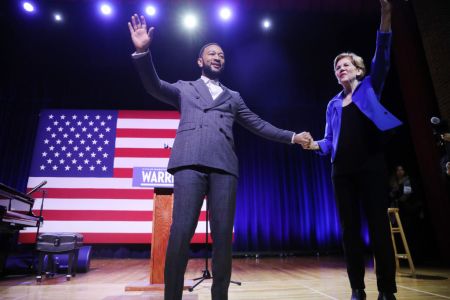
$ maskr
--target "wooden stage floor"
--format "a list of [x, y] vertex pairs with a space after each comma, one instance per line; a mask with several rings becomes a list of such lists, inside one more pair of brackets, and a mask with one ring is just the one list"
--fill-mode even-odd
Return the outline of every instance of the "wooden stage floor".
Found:
[[[234, 258], [233, 263], [233, 280], [242, 281], [242, 286], [230, 284], [229, 299], [281, 300], [288, 299], [350, 299], [350, 290], [343, 260], [339, 257], [330, 257], [299, 257], [277, 258]], [[54, 278], [46, 279], [40, 284], [36, 284], [34, 276], [9, 276], [0, 280], [0, 299], [7, 300], [29, 299], [86, 300], [96, 299], [111, 300], [119, 300], [164, 299], [159, 292], [124, 292], [125, 286], [133, 282], [147, 280], [148, 260], [144, 259], [96, 259], [91, 262], [91, 270], [87, 273], [78, 275], [70, 281], [66, 282], [65, 277], [61, 274]], [[407, 299], [411, 300], [426, 299], [450, 299], [450, 268], [417, 268], [418, 278], [412, 278], [403, 273], [399, 273], [397, 277], [398, 288], [397, 299]], [[203, 300], [210, 299], [210, 282], [204, 282], [192, 292], [185, 291], [183, 299], [192, 300]], [[376, 281], [372, 268], [366, 268], [366, 290], [369, 300], [377, 298]], [[190, 279], [201, 276], [201, 271], [204, 266], [204, 259], [193, 259], [189, 262], [186, 278]], [[407, 272], [406, 268], [400, 271]]]

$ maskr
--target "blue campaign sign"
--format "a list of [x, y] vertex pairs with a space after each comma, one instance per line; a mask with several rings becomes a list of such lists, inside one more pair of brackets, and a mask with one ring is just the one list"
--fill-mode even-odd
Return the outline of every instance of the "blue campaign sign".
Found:
[[156, 167], [133, 167], [133, 187], [164, 187], [169, 188], [173, 187], [173, 175], [169, 174], [166, 168]]

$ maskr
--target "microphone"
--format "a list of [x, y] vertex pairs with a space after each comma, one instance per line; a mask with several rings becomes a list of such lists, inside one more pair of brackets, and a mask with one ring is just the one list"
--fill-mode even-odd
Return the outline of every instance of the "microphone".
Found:
[[440, 118], [433, 116], [430, 120], [430, 122], [434, 125], [439, 125], [441, 122]]
[[42, 187], [46, 184], [48, 183], [46, 182], [48, 181], [44, 180], [26, 194], [26, 195], [30, 195], [41, 188]]

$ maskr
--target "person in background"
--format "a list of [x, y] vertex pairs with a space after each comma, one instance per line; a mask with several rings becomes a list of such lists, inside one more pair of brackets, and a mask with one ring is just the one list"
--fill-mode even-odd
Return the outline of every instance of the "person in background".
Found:
[[399, 208], [400, 205], [407, 202], [413, 192], [411, 185], [411, 182], [409, 177], [406, 173], [402, 165], [399, 165], [395, 167], [394, 173], [391, 176], [389, 184], [390, 188], [389, 196], [391, 200], [390, 203], [390, 207]]
[[441, 160], [442, 172], [446, 175], [447, 183], [450, 181], [450, 133], [446, 132], [441, 135], [442, 142], [444, 146], [445, 150], [445, 155], [443, 156]]
[[423, 204], [410, 177], [406, 172], [402, 165], [398, 165], [391, 176], [390, 183], [390, 190], [389, 194], [391, 201], [391, 207], [399, 208], [399, 214], [406, 238], [413, 258], [416, 262], [421, 260], [425, 250], [423, 245], [424, 237], [424, 216]]

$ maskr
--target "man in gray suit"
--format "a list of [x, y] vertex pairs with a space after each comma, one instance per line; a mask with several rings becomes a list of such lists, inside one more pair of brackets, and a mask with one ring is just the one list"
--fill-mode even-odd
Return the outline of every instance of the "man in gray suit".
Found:
[[174, 199], [173, 218], [166, 256], [165, 269], [165, 300], [181, 300], [185, 272], [188, 260], [190, 241], [195, 231], [204, 197], [207, 196], [210, 215], [210, 223], [214, 245], [212, 259], [213, 284], [211, 290], [213, 300], [226, 300], [228, 296], [228, 288], [230, 283], [232, 255], [232, 232], [234, 220], [238, 171], [238, 161], [234, 149], [232, 128], [235, 121], [252, 132], [268, 139], [289, 144], [297, 143], [306, 145], [310, 142], [306, 133], [300, 134], [277, 128], [263, 120], [248, 108], [239, 94], [227, 88], [218, 81], [219, 76], [224, 68], [225, 58], [221, 47], [215, 43], [207, 44], [201, 49], [197, 63], [202, 71], [201, 78], [195, 81], [178, 81], [172, 84], [159, 79], [154, 67], [149, 47], [153, 39], [153, 27], [148, 30], [144, 16], [133, 15], [128, 25], [136, 51], [133, 55], [133, 61], [147, 92], [157, 99], [173, 106], [182, 113], [167, 170], [174, 175]]

